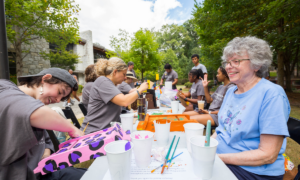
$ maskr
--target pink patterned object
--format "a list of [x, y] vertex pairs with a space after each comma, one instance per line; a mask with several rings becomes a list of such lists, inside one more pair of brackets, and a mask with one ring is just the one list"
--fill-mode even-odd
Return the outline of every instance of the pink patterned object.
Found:
[[106, 155], [104, 148], [107, 144], [113, 141], [122, 140], [126, 140], [131, 141], [130, 135], [130, 131], [123, 131], [120, 126], [117, 124], [110, 128], [99, 131], [89, 134], [85, 135], [81, 137], [69, 140], [59, 145], [59, 150], [55, 153], [39, 162], [38, 167], [34, 171], [34, 173], [38, 173], [45, 174], [59, 170], [83, 162], [102, 156]]

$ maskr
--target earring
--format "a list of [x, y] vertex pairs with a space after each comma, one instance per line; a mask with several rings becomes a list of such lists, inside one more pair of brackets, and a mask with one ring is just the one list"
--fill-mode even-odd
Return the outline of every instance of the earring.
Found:
[[41, 96], [43, 93], [43, 87], [41, 85], [40, 94]]

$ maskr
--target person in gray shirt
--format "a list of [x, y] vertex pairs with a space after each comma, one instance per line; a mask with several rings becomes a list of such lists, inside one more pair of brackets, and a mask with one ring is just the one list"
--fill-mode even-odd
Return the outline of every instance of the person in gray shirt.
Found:
[[182, 99], [185, 101], [191, 102], [190, 103], [187, 107], [185, 103], [182, 103], [186, 108], [185, 112], [186, 111], [193, 111], [197, 106], [199, 100], [205, 100], [205, 98], [204, 87], [203, 87], [201, 78], [203, 78], [203, 72], [200, 70], [202, 69], [194, 69], [189, 72], [189, 80], [192, 84], [193, 83], [188, 93], [182, 93], [180, 90], [177, 95]]
[[204, 78], [208, 78], [206, 77], [208, 76], [206, 67], [202, 64], [199, 63], [199, 55], [197, 54], [193, 54], [191, 57], [192, 61], [194, 65], [195, 66], [191, 68], [194, 69], [201, 69], [204, 75]]
[[83, 132], [78, 129], [63, 118], [58, 114], [44, 104], [56, 103], [68, 98], [73, 90], [77, 90], [78, 86], [76, 80], [65, 70], [58, 68], [51, 68], [42, 71], [38, 74], [18, 77], [20, 85], [18, 88], [13, 82], [6, 80], [0, 80], [0, 122], [1, 126], [0, 137], [1, 144], [0, 149], [0, 179], [7, 180], [28, 180], [34, 180], [35, 176], [28, 163], [28, 151], [36, 145], [42, 138], [44, 133], [43, 129], [55, 130], [57, 131], [68, 132], [71, 137], [78, 137], [83, 135]]
[[[133, 68], [134, 68], [134, 63], [130, 61], [129, 61], [127, 65], [128, 65], [128, 71], [132, 72], [134, 78], [135, 77], [136, 79], [136, 74]], [[130, 84], [131, 88], [134, 88], [135, 86], [135, 82], [131, 82]]]
[[208, 110], [200, 109], [199, 108], [198, 112], [194, 111], [185, 112], [184, 114], [186, 114], [190, 115], [190, 118], [196, 120], [200, 123], [206, 126], [207, 120], [211, 120], [211, 125], [214, 126], [218, 126], [218, 112], [222, 104], [225, 95], [228, 89], [236, 85], [230, 83], [230, 81], [227, 72], [222, 66], [218, 68], [217, 74], [217, 78], [218, 82], [223, 82], [224, 84], [225, 85], [220, 85], [214, 93], [210, 96], [208, 89], [208, 83], [211, 81], [207, 81], [207, 77], [202, 81], [203, 87], [204, 85], [205, 96], [207, 103], [211, 103]]
[[91, 65], [89, 65], [85, 70], [85, 79], [86, 83], [83, 89], [82, 94], [82, 103], [88, 112], [88, 107], [90, 91], [94, 82], [98, 77], [96, 73], [95, 72], [94, 67], [95, 65], [93, 64]]
[[91, 89], [89, 99], [88, 109], [88, 113], [84, 120], [82, 124], [81, 129], [82, 131], [86, 126], [85, 134], [87, 134], [104, 129], [110, 127], [110, 122], [120, 122], [121, 106], [126, 107], [133, 102], [138, 98], [140, 94], [148, 88], [148, 83], [143, 83], [138, 90], [134, 93], [124, 95], [116, 86], [124, 81], [127, 71], [127, 66], [123, 60], [117, 57], [113, 57], [108, 60], [103, 59], [99, 59], [95, 66], [95, 70], [98, 76]]
[[167, 81], [171, 81], [172, 83], [172, 89], [177, 89], [176, 86], [176, 85], [178, 81], [178, 75], [176, 71], [172, 70], [172, 66], [171, 65], [167, 63], [164, 67], [165, 71], [161, 79], [160, 85], [164, 84], [163, 83], [164, 78], [166, 82]]
[[135, 82], [138, 80], [132, 75], [134, 74], [130, 71], [127, 71], [126, 77], [124, 78], [126, 78], [125, 81], [121, 82], [123, 83], [117, 85], [117, 88], [124, 94], [128, 94], [137, 90], [136, 88], [132, 88], [130, 85], [130, 84]]

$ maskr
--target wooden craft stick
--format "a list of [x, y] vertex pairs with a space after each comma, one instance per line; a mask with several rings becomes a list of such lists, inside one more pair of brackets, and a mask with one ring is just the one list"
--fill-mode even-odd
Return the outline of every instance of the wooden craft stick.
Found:
[[89, 123], [89, 121], [83, 131], [83, 133], [84, 133]]

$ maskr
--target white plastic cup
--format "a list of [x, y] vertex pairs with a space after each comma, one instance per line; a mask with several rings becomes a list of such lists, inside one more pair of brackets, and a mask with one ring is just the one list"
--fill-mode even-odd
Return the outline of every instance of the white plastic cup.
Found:
[[133, 130], [133, 125], [134, 113], [125, 113], [127, 114], [122, 114], [120, 115], [122, 127], [123, 131], [131, 130], [130, 131], [131, 134]]
[[171, 101], [171, 105], [172, 113], [174, 114], [178, 114], [179, 110], [179, 101]]
[[149, 131], [135, 131], [130, 135], [131, 137], [132, 143], [134, 144], [134, 148], [133, 150], [135, 158], [136, 165], [141, 168], [147, 168], [151, 161], [151, 152], [153, 139], [154, 133]]
[[204, 109], [204, 105], [205, 101], [201, 101], [203, 100], [199, 101], [198, 102], [198, 107], [199, 111], [200, 109]]
[[203, 131], [205, 126], [203, 124], [197, 123], [187, 123], [182, 126], [184, 126], [186, 138], [187, 146], [188, 151], [191, 153], [191, 145], [189, 141], [189, 139], [193, 136], [200, 135], [198, 136], [203, 136]]
[[165, 84], [165, 88], [173, 90], [172, 89], [172, 81], [166, 81]]
[[[109, 169], [111, 177], [112, 180], [130, 180], [131, 164], [131, 160], [133, 144], [129, 141], [124, 140], [120, 140], [118, 141], [114, 141], [107, 144], [104, 148], [105, 151], [107, 156]], [[129, 143], [131, 147], [127, 150], [125, 150], [125, 146], [129, 144], [126, 143]]]
[[216, 151], [218, 143], [217, 139], [211, 138], [210, 139], [210, 145], [209, 147], [205, 147], [205, 136], [194, 136], [190, 138], [192, 152], [193, 166], [194, 170], [194, 174], [198, 177], [202, 179], [209, 179], [212, 177], [214, 161], [215, 161]]
[[170, 127], [171, 122], [167, 120], [164, 120], [167, 122], [164, 124], [160, 124], [159, 121], [156, 120], [154, 121], [153, 122], [155, 126], [155, 137], [157, 141], [158, 146], [162, 147], [163, 146], [167, 146], [169, 141]]
[[182, 114], [186, 109], [180, 102], [179, 104], [179, 109], [178, 114]]

